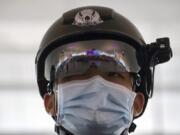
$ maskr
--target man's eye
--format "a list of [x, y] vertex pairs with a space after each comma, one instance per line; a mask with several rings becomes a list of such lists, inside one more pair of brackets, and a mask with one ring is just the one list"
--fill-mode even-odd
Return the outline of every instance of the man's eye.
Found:
[[124, 78], [124, 76], [119, 73], [113, 72], [109, 72], [108, 75], [110, 77], [117, 77]]

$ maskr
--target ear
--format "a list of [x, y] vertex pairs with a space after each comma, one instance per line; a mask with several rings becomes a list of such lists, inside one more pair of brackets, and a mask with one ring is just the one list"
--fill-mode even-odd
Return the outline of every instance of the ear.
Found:
[[139, 92], [137, 92], [136, 95], [133, 106], [133, 116], [136, 117], [139, 115], [140, 115], [140, 114], [143, 110], [144, 102], [145, 104], [145, 99], [143, 94]]
[[50, 95], [46, 93], [44, 96], [44, 106], [47, 113], [53, 116], [55, 116], [55, 99], [54, 94]]

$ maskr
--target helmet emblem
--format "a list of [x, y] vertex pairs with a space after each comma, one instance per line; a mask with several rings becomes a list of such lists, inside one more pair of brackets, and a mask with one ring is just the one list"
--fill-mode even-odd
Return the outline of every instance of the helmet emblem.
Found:
[[73, 25], [82, 26], [96, 25], [102, 23], [103, 21], [100, 16], [98, 12], [92, 9], [85, 9], [79, 12], [75, 15], [74, 22], [72, 23]]

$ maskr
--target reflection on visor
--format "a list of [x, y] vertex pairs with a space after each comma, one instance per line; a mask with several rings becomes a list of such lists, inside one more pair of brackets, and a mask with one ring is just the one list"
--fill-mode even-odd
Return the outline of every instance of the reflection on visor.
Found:
[[140, 70], [140, 66], [138, 64], [136, 56], [136, 50], [131, 46], [124, 43], [120, 41], [108, 40], [90, 40], [86, 41], [80, 41], [64, 45], [57, 48], [49, 54], [49, 55], [46, 60], [45, 65], [45, 76], [48, 81], [52, 67], [55, 68], [55, 72], [58, 77], [61, 78], [68, 77], [68, 76], [84, 74], [89, 68], [94, 67], [103, 72], [137, 72]]

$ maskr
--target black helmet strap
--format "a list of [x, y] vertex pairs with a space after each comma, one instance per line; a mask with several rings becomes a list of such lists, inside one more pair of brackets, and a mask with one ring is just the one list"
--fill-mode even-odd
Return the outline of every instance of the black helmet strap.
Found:
[[73, 135], [73, 134], [63, 127], [58, 125], [55, 125], [55, 132], [59, 135]]

